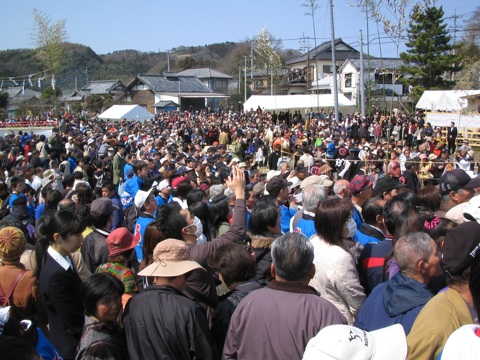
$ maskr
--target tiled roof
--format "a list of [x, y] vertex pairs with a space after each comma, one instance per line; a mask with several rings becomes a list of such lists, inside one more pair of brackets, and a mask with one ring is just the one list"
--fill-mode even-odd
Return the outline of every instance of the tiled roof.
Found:
[[41, 92], [37, 91], [27, 88], [26, 87], [22, 94], [22, 87], [14, 87], [2, 90], [2, 91], [9, 93], [9, 103], [12, 104], [17, 104], [29, 99], [34, 98], [32, 97], [40, 98], [41, 94]]
[[[377, 73], [383, 70], [392, 70], [397, 69], [399, 72], [400, 67], [406, 64], [402, 60], [393, 58], [372, 58], [368, 59], [368, 57], [364, 57], [363, 64], [364, 70], [370, 69], [372, 70], [376, 70]], [[358, 70], [360, 70], [360, 59], [355, 58], [351, 58], [346, 61], [349, 62]]]
[[91, 95], [98, 94], [105, 94], [109, 93], [116, 87], [120, 85], [121, 85], [122, 89], [124, 87], [120, 80], [101, 80], [97, 81], [92, 81], [84, 87], [81, 90]]
[[[180, 92], [183, 93], [209, 93], [213, 92], [198, 79], [193, 76], [180, 76], [174, 73], [168, 73], [168, 77], [163, 75], [142, 75], [144, 74], [137, 75], [138, 80], [139, 80], [149, 87], [152, 91], [162, 93], [176, 93]], [[135, 79], [128, 85], [132, 85]]]
[[[310, 57], [310, 61], [315, 60], [318, 56], [318, 60], [331, 60], [331, 41], [325, 41], [315, 48], [306, 53], [292, 59], [286, 62], [286, 65], [290, 65], [292, 64], [306, 62], [309, 55]], [[345, 43], [341, 38], [335, 39], [336, 57], [336, 61], [342, 61], [350, 57], [354, 54], [359, 54], [358, 50]], [[337, 48], [344, 48], [341, 50]]]
[[208, 68], [198, 68], [196, 69], [188, 69], [178, 73], [179, 76], [195, 76], [199, 79], [219, 78], [230, 79], [234, 79], [229, 75], [225, 74], [216, 70]]

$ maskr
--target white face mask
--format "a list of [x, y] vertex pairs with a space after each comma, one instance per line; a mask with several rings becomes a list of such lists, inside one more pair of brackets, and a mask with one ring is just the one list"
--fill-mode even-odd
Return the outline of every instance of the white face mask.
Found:
[[347, 237], [349, 238], [353, 238], [357, 230], [357, 225], [355, 221], [352, 216], [347, 224], [348, 233]]
[[201, 221], [198, 217], [195, 216], [193, 224], [196, 226], [197, 230], [195, 233], [195, 235], [198, 239], [203, 233], [203, 225]]

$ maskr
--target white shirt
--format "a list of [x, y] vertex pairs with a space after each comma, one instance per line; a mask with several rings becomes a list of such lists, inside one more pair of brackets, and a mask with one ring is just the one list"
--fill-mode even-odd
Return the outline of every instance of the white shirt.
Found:
[[64, 257], [54, 249], [50, 246], [49, 247], [47, 251], [54, 260], [63, 268], [64, 268], [66, 272], [70, 267], [73, 268], [73, 265], [70, 258], [68, 256]]

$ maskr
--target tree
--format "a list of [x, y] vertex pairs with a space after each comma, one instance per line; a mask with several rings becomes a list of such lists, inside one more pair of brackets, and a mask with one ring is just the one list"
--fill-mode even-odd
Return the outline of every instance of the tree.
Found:
[[62, 92], [59, 87], [55, 87], [55, 89], [54, 90], [51, 86], [47, 86], [42, 92], [40, 98], [41, 101], [45, 103], [56, 103], [56, 99], [58, 99], [61, 95], [62, 97]]
[[258, 37], [255, 46], [255, 50], [254, 61], [256, 69], [261, 70], [266, 69], [270, 69], [271, 73], [273, 76], [273, 81], [274, 83], [278, 82], [279, 72], [282, 66], [282, 60], [279, 53], [276, 48], [278, 48], [278, 44], [269, 33], [266, 27], [263, 27], [258, 35]]
[[[31, 34], [31, 39], [36, 48], [36, 55], [45, 68], [46, 71], [49, 71], [54, 75], [59, 73], [66, 58], [67, 50], [66, 42], [67, 38], [67, 33], [65, 28], [66, 22], [65, 20], [60, 20], [51, 26], [51, 20], [44, 14], [34, 8], [32, 15], [33, 15], [34, 23], [33, 30]], [[52, 98], [54, 101], [54, 112], [58, 114], [57, 99], [57, 95]]]
[[54, 24], [51, 25], [51, 20], [43, 13], [35, 9], [34, 9], [32, 14], [34, 21], [34, 26], [31, 35], [31, 39], [36, 48], [36, 55], [48, 71], [49, 69], [53, 74], [57, 74], [62, 67], [67, 51], [66, 43], [68, 36], [65, 28], [66, 24], [66, 20], [60, 20]]
[[462, 70], [458, 74], [456, 78], [457, 82], [456, 89], [463, 89], [467, 90], [472, 89], [480, 89], [480, 7], [476, 7], [478, 8], [473, 12], [472, 16], [465, 21], [464, 31], [462, 39], [462, 43], [459, 44], [458, 49], [458, 53], [461, 59]]
[[9, 94], [6, 92], [0, 92], [0, 109], [3, 109], [7, 107], [9, 99]]
[[451, 36], [448, 35], [447, 26], [444, 22], [443, 18], [444, 14], [442, 7], [438, 8], [434, 6], [423, 8], [418, 5], [414, 7], [408, 31], [407, 52], [401, 53], [400, 57], [406, 64], [400, 68], [411, 76], [403, 80], [405, 84], [414, 86], [414, 96], [423, 90], [438, 89], [450, 89], [454, 86], [455, 82], [446, 78], [445, 73], [454, 73], [460, 70], [460, 61], [459, 56], [453, 53], [454, 46], [451, 43]]
[[91, 95], [87, 97], [85, 101], [84, 106], [88, 111], [98, 113], [103, 109], [104, 105], [104, 100], [102, 96], [100, 95]]

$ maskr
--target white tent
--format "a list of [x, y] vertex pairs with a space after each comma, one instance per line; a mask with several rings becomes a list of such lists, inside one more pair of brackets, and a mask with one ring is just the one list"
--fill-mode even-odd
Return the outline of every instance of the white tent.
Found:
[[469, 102], [464, 98], [470, 95], [474, 95], [480, 92], [479, 90], [436, 90], [434, 91], [426, 91], [424, 92], [416, 105], [416, 108], [423, 109], [430, 111], [435, 111], [458, 112], [467, 107]]
[[154, 115], [149, 112], [145, 109], [138, 105], [114, 105], [99, 115], [99, 119], [105, 119], [115, 121], [120, 121], [124, 119], [132, 121], [145, 121], [154, 118]]
[[[313, 109], [318, 107], [323, 108], [334, 108], [334, 94], [310, 94], [308, 95], [253, 95], [245, 102], [244, 107], [245, 110], [256, 109], [259, 105], [262, 109], [269, 110], [307, 109]], [[342, 94], [338, 94], [338, 103], [339, 107], [354, 107], [354, 104]]]

